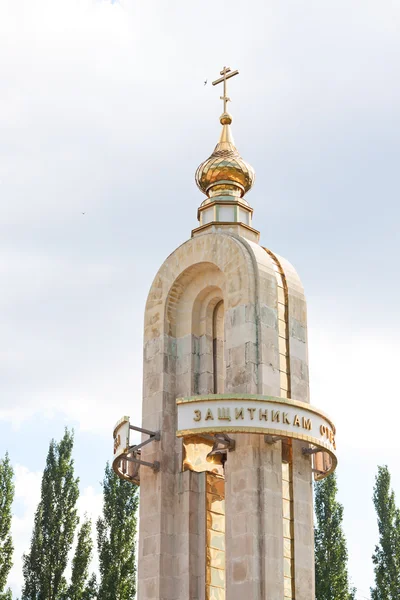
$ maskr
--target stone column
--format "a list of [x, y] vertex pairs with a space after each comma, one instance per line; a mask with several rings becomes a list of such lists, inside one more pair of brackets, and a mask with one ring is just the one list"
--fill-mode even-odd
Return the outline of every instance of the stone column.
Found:
[[178, 598], [187, 598], [191, 600], [205, 600], [205, 589], [204, 578], [205, 568], [206, 526], [205, 517], [206, 513], [205, 498], [205, 473], [198, 473], [190, 471], [178, 473], [178, 491], [176, 499], [176, 510], [175, 563], [171, 568], [177, 574]]
[[302, 449], [306, 444], [299, 441], [293, 441], [293, 503], [294, 525], [294, 555], [296, 600], [313, 600], [315, 596], [314, 545], [313, 510], [312, 469], [311, 456], [303, 456]]
[[227, 596], [227, 600], [242, 600], [246, 598], [253, 600], [283, 600], [283, 547], [282, 524], [282, 464], [280, 443], [269, 445], [265, 444], [263, 435], [236, 435], [236, 450], [230, 454], [225, 470], [226, 484], [226, 502]]

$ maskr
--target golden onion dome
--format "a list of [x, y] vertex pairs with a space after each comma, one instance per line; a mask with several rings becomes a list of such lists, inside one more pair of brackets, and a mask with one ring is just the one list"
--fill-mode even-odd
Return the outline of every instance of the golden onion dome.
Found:
[[252, 188], [255, 178], [255, 173], [253, 168], [246, 162], [241, 157], [235, 146], [230, 127], [233, 118], [225, 111], [220, 118], [220, 121], [223, 126], [219, 141], [210, 157], [205, 161], [199, 165], [195, 175], [196, 183], [200, 190], [210, 198], [217, 196], [231, 196], [242, 197]]

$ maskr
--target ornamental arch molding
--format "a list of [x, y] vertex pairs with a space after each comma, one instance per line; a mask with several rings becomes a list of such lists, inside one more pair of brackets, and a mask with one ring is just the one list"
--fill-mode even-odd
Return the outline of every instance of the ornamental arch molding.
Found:
[[[174, 336], [173, 326], [176, 321], [176, 315], [174, 303], [179, 300], [185, 289], [202, 270], [207, 262], [210, 266], [210, 272], [214, 269], [219, 270], [225, 279], [223, 288], [226, 311], [240, 304], [247, 304], [255, 301], [255, 281], [256, 275], [250, 249], [246, 247], [240, 239], [231, 235], [218, 233], [206, 235], [193, 238], [182, 245], [168, 257], [158, 272], [154, 280], [148, 296], [145, 315], [145, 342], [165, 334]], [[171, 327], [167, 329], [166, 324], [171, 322]]]

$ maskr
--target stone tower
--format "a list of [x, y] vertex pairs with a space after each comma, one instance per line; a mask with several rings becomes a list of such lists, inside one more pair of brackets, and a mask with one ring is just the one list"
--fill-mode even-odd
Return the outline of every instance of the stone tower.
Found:
[[192, 231], [191, 238], [177, 249], [162, 264], [151, 287], [146, 304], [144, 334], [143, 429], [154, 440], [138, 450], [126, 443], [126, 451], [114, 466], [121, 476], [139, 481], [138, 467], [140, 463], [140, 518], [138, 572], [138, 600], [314, 600], [314, 558], [312, 476], [323, 477], [336, 467], [334, 429], [331, 420], [309, 404], [306, 305], [302, 284], [290, 262], [259, 244], [259, 232], [252, 227], [252, 210], [245, 196], [254, 183], [254, 169], [240, 157], [231, 133], [231, 117], [226, 110], [226, 81], [234, 73], [225, 68], [221, 73], [224, 88], [221, 138], [210, 157], [197, 168], [196, 182], [205, 197], [198, 210], [199, 226]]

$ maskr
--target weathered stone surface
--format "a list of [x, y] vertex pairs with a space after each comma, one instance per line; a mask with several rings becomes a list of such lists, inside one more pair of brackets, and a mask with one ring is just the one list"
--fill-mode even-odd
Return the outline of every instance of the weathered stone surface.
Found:
[[[282, 333], [282, 302], [286, 302], [281, 279], [279, 288], [274, 258], [252, 239], [245, 239], [234, 232], [223, 230], [206, 234], [199, 232], [168, 257], [155, 277], [146, 305], [144, 337], [143, 428], [161, 431], [161, 441], [143, 447], [142, 460], [161, 462], [160, 473], [141, 467], [138, 579], [138, 600], [205, 600], [206, 542], [205, 474], [182, 470], [182, 441], [176, 438], [176, 397], [191, 395], [228, 392], [279, 396], [282, 392], [282, 358], [287, 350], [287, 371], [293, 398], [305, 401], [309, 399], [308, 376], [306, 305], [301, 284], [292, 266], [278, 256], [287, 286], [287, 340]], [[282, 450], [280, 442], [269, 446], [259, 434], [235, 434], [236, 451], [229, 453], [225, 468], [227, 585], [226, 600], [283, 600]], [[294, 535], [296, 600], [314, 600], [311, 471], [309, 458], [302, 457], [301, 445], [295, 445], [293, 453]]]

